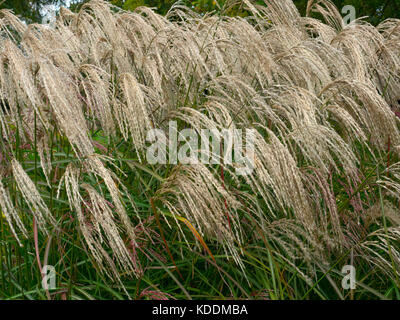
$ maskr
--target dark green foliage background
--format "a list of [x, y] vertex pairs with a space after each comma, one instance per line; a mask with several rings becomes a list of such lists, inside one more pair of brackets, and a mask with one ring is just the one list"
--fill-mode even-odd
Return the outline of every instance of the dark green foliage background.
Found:
[[57, 5], [61, 5], [65, 4], [65, 0], [0, 0], [0, 9], [11, 9], [17, 15], [23, 17], [25, 21], [29, 23], [32, 22], [40, 22], [42, 17], [40, 10], [43, 6], [52, 4]]
[[[373, 24], [377, 24], [387, 18], [400, 18], [400, 0], [333, 0], [333, 2], [339, 9], [346, 5], [353, 5], [356, 9], [357, 17], [369, 16], [369, 21]], [[41, 14], [40, 9], [45, 5], [52, 4], [61, 5], [65, 4], [65, 0], [0, 0], [0, 8], [12, 9], [14, 13], [22, 17], [28, 22], [41, 22]], [[113, 4], [127, 10], [134, 10], [136, 7], [144, 5], [157, 8], [158, 13], [165, 14], [176, 0], [108, 0]], [[222, 6], [224, 2], [223, 0], [184, 0], [185, 3], [200, 12], [205, 12], [214, 10], [218, 10], [218, 4]], [[306, 10], [307, 0], [293, 0], [304, 16]], [[70, 5], [72, 10], [77, 10], [87, 0], [74, 0]], [[241, 14], [239, 6], [231, 11], [228, 13], [232, 15]], [[261, 5], [264, 1], [258, 1]]]

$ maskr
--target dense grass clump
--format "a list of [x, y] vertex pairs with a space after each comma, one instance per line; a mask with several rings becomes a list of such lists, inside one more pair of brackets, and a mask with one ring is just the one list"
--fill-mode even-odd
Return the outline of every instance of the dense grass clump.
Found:
[[[360, 19], [345, 26], [338, 10], [327, 0], [309, 0], [307, 17], [301, 17], [291, 0], [269, 0], [261, 7], [246, 0], [240, 5], [251, 14], [245, 18], [224, 16], [233, 3], [229, 0], [218, 13], [201, 16], [177, 2], [164, 18], [145, 6], [127, 13], [102, 1], [92, 0], [76, 14], [62, 7], [55, 26], [23, 23], [8, 10], [0, 11], [0, 203], [0, 298], [50, 299], [163, 299], [178, 298], [333, 299], [400, 298], [400, 139], [398, 102], [400, 89], [400, 20], [388, 20], [375, 27]], [[175, 121], [178, 129], [254, 129], [254, 171], [248, 175], [238, 175], [235, 167], [222, 161], [211, 164], [150, 164], [146, 157], [148, 131], [156, 128], [168, 133], [169, 121]], [[357, 287], [353, 290], [343, 290], [341, 268], [349, 263], [356, 267]], [[55, 290], [43, 290], [41, 272], [46, 264], [54, 266], [57, 276]], [[312, 11], [319, 12], [325, 22], [309, 17]]]

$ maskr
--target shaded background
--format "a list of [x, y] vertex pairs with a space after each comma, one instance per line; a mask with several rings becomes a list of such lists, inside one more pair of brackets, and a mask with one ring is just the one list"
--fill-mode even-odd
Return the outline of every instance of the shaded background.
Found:
[[[375, 25], [387, 18], [400, 18], [400, 0], [332, 0], [339, 9], [346, 5], [353, 5], [356, 9], [357, 17], [369, 16], [368, 21]], [[28, 23], [35, 22], [41, 22], [43, 15], [45, 15], [43, 8], [48, 5], [54, 5], [57, 7], [61, 5], [69, 6], [73, 11], [78, 10], [81, 5], [88, 0], [0, 0], [0, 8], [12, 9], [14, 13], [21, 17]], [[132, 10], [139, 6], [144, 5], [157, 8], [159, 13], [165, 14], [176, 0], [110, 0], [108, 1], [126, 10]], [[193, 7], [196, 11], [205, 12], [218, 9], [216, 1], [220, 4], [224, 4], [222, 0], [194, 0], [196, 1], [184, 0], [186, 4]], [[304, 16], [307, 0], [293, 0]], [[240, 11], [239, 5], [228, 13], [231, 15], [245, 15], [245, 13]], [[258, 1], [261, 5], [264, 1]]]

